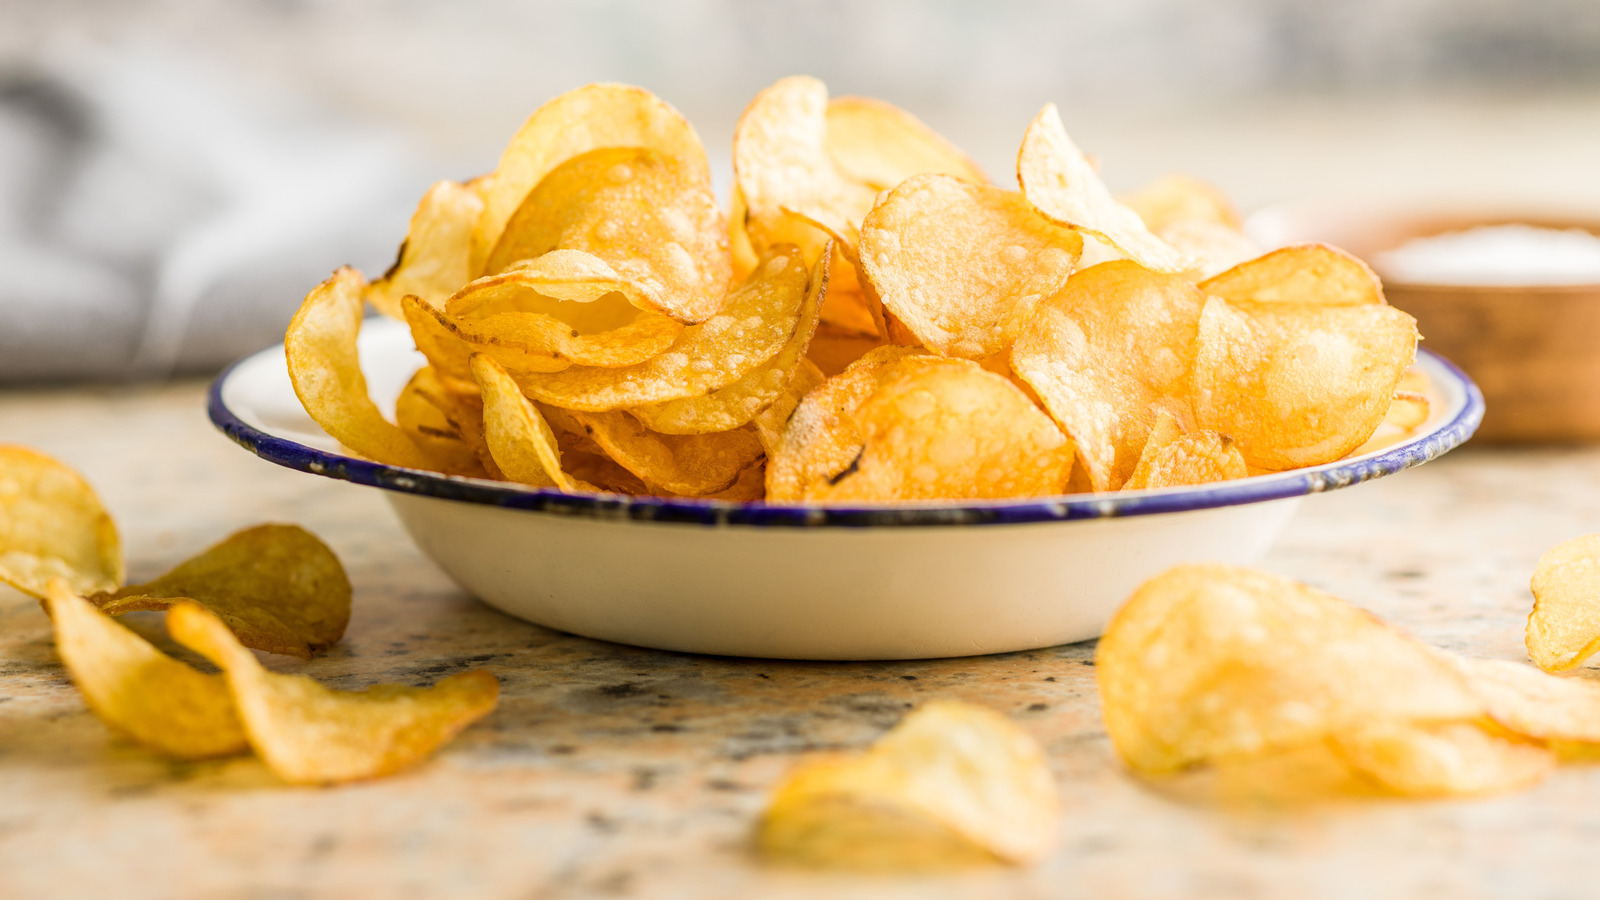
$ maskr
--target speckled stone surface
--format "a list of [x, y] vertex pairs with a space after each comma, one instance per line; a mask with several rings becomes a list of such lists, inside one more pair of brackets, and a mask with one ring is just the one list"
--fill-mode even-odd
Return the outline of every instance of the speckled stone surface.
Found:
[[[270, 656], [270, 665], [353, 688], [380, 681], [426, 684], [460, 668], [489, 667], [503, 682], [502, 706], [424, 766], [395, 778], [329, 789], [287, 788], [250, 757], [197, 764], [171, 764], [111, 734], [88, 713], [55, 657], [47, 620], [32, 600], [0, 592], [0, 897], [445, 897], [1111, 897], [1186, 898], [1591, 897], [1600, 831], [1600, 767], [1565, 767], [1532, 790], [1476, 802], [1357, 801], [1302, 809], [1219, 809], [1178, 800], [1126, 776], [1114, 760], [1100, 721], [1090, 643], [988, 658], [881, 664], [814, 664], [694, 657], [627, 648], [554, 633], [505, 617], [467, 598], [413, 549], [376, 491], [283, 470], [257, 460], [213, 432], [203, 415], [201, 384], [156, 388], [0, 392], [0, 438], [52, 453], [87, 474], [120, 521], [133, 580], [150, 576], [241, 526], [293, 520], [319, 533], [342, 556], [356, 588], [354, 616], [344, 643], [310, 662]], [[1528, 576], [1540, 552], [1563, 538], [1600, 529], [1600, 450], [1467, 450], [1387, 480], [1309, 499], [1265, 566], [1348, 597], [1439, 645], [1475, 655], [1521, 659]], [[765, 865], [749, 851], [751, 827], [770, 785], [808, 751], [865, 746], [915, 703], [938, 696], [991, 704], [1037, 734], [1051, 753], [1066, 811], [1058, 851], [1041, 866], [909, 879], [810, 872]], [[169, 649], [157, 614], [125, 619]]]

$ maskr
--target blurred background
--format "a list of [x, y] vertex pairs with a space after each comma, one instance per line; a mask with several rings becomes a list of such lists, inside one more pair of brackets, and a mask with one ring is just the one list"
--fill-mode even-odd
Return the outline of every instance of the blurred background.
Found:
[[751, 95], [783, 74], [811, 73], [836, 92], [877, 96], [907, 108], [970, 152], [997, 180], [1009, 181], [1021, 132], [1042, 103], [1056, 101], [1075, 140], [1100, 160], [1107, 182], [1121, 190], [1176, 168], [1217, 183], [1246, 211], [1269, 204], [1333, 199], [1439, 197], [1600, 210], [1600, 8], [1596, 0], [1128, 0], [1124, 3], [711, 0], [604, 2], [362, 0], [0, 0], [0, 383], [137, 378], [206, 371], [277, 339], [304, 292], [342, 262], [375, 274], [387, 267], [416, 198], [430, 181], [488, 171], [520, 121], [549, 97], [593, 80], [643, 84], [682, 110], [700, 130], [725, 193], [732, 125]]

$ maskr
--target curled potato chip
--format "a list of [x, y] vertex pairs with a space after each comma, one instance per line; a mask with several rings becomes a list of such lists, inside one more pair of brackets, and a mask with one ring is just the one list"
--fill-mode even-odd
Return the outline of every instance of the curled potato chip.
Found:
[[476, 720], [491, 712], [499, 699], [498, 679], [483, 669], [448, 676], [429, 689], [379, 684], [360, 692], [331, 691], [307, 676], [279, 674], [266, 670], [217, 617], [195, 603], [179, 603], [168, 614], [168, 626], [174, 638], [222, 668], [251, 746], [272, 771], [287, 782], [302, 784], [334, 783], [387, 775], [415, 765]]
[[716, 493], [732, 486], [742, 471], [754, 464], [764, 451], [753, 430], [745, 428], [706, 434], [667, 435], [652, 432], [626, 411], [602, 413], [570, 412], [570, 416], [590, 435], [609, 457], [647, 483], [681, 496], [701, 496]]
[[1425, 423], [1429, 417], [1431, 405], [1428, 397], [1423, 394], [1397, 390], [1393, 395], [1389, 408], [1385, 415], [1385, 422], [1398, 428], [1409, 431]]
[[937, 359], [920, 348], [886, 346], [872, 350], [848, 366], [843, 372], [808, 392], [795, 407], [776, 446], [768, 448], [767, 495], [769, 500], [800, 500], [847, 471], [860, 455], [864, 439], [854, 415], [858, 408], [896, 370], [889, 367], [895, 362], [913, 358], [923, 361]]
[[842, 173], [828, 149], [827, 90], [822, 81], [804, 76], [786, 77], [760, 92], [740, 117], [735, 130], [733, 157], [736, 184], [746, 208], [745, 228], [756, 251], [788, 242], [798, 245], [808, 260], [816, 257], [831, 234], [850, 252], [854, 252], [859, 224], [873, 204], [877, 190]]
[[481, 478], [487, 473], [472, 446], [462, 434], [460, 426], [449, 417], [447, 402], [443, 400], [446, 391], [432, 366], [424, 366], [414, 374], [397, 398], [395, 412], [396, 423], [434, 462], [435, 469], [446, 474]]
[[184, 599], [198, 603], [217, 615], [246, 647], [305, 658], [338, 642], [345, 632], [350, 614], [352, 589], [344, 569], [332, 551], [313, 535], [298, 526], [266, 524], [239, 531], [152, 581], [87, 598], [97, 607], [111, 616], [142, 610], [166, 610]]
[[1194, 410], [1199, 427], [1227, 434], [1234, 439], [1249, 466], [1277, 471], [1337, 460], [1364, 443], [1383, 421], [1400, 377], [1414, 361], [1417, 333], [1412, 317], [1385, 304], [1333, 305], [1278, 302], [1233, 302], [1209, 298], [1200, 317], [1193, 380]]
[[876, 337], [882, 332], [880, 302], [871, 297], [862, 284], [854, 262], [841, 251], [837, 242], [831, 256], [829, 285], [820, 316], [820, 323], [840, 332]]
[[554, 487], [569, 492], [580, 489], [580, 485], [564, 471], [557, 439], [543, 415], [523, 394], [507, 371], [497, 361], [482, 355], [474, 355], [470, 365], [482, 391], [482, 418], [485, 444], [497, 468], [509, 480], [539, 488]]
[[782, 440], [783, 434], [797, 406], [806, 395], [823, 384], [827, 378], [818, 367], [808, 359], [801, 359], [792, 373], [790, 380], [780, 395], [753, 417], [752, 421], [765, 452], [770, 456], [775, 453]]
[[1155, 489], [1185, 485], [1206, 484], [1249, 476], [1248, 468], [1231, 438], [1213, 431], [1197, 431], [1179, 435], [1154, 447], [1149, 441], [1133, 474], [1123, 486], [1124, 490]]
[[1554, 744], [1600, 746], [1600, 682], [1582, 678], [1557, 677], [1513, 661], [1448, 657], [1486, 708], [1487, 715], [1502, 727], [1516, 734]]
[[854, 459], [841, 471], [809, 487], [802, 499], [828, 501], [992, 498], [1059, 494], [1064, 491], [1073, 461], [1073, 444], [1011, 381], [964, 360], [911, 358], [887, 365], [876, 386], [851, 415], [861, 443]]
[[1053, 775], [1039, 742], [999, 713], [972, 704], [935, 700], [912, 712], [861, 756], [824, 758], [801, 766], [777, 788], [759, 825], [758, 844], [770, 856], [818, 865], [873, 869], [937, 868], [994, 861], [1029, 863], [1046, 855], [1054, 844], [1060, 812]]
[[[641, 363], [666, 350], [680, 334], [682, 325], [661, 313], [640, 310], [625, 298], [629, 286], [602, 261], [577, 251], [560, 250], [516, 264], [500, 273], [476, 280], [451, 297], [445, 311], [435, 313], [441, 324], [477, 352], [487, 353], [513, 372], [540, 373], [563, 371], [572, 364], [617, 368]], [[555, 268], [565, 277], [576, 268], [586, 268], [595, 279], [584, 284], [593, 294], [579, 299], [577, 290], [566, 299], [556, 299], [563, 287], [553, 286]]]
[[695, 179], [708, 186], [712, 181], [703, 146], [693, 128], [674, 108], [642, 88], [616, 84], [591, 84], [554, 98], [532, 114], [506, 148], [484, 193], [484, 209], [473, 228], [471, 270], [475, 275], [484, 271], [484, 264], [512, 216], [528, 196], [550, 172], [568, 160], [595, 149], [611, 147], [645, 147], [682, 162]]
[[1028, 128], [1018, 157], [1017, 172], [1024, 196], [1044, 217], [1059, 225], [1099, 237], [1148, 269], [1166, 272], [1182, 272], [1192, 263], [1150, 231], [1137, 213], [1116, 201], [1100, 179], [1093, 166], [1068, 137], [1054, 104], [1046, 104]]
[[866, 97], [844, 96], [829, 100], [826, 107], [826, 147], [831, 158], [843, 174], [876, 190], [892, 189], [905, 179], [921, 173], [942, 173], [980, 184], [988, 182], [988, 178], [975, 162], [914, 116], [888, 103]]
[[1215, 187], [1194, 177], [1178, 173], [1170, 173], [1131, 193], [1118, 197], [1119, 202], [1136, 213], [1148, 229], [1157, 233], [1175, 224], [1199, 222], [1217, 225], [1236, 232], [1242, 223], [1227, 196]]
[[410, 330], [415, 346], [429, 362], [429, 366], [447, 389], [455, 391], [476, 389], [468, 363], [473, 349], [451, 330], [439, 310], [424, 303], [416, 296], [409, 295], [401, 299], [401, 313]]
[[686, 327], [668, 350], [636, 365], [616, 368], [578, 366], [553, 374], [517, 374], [517, 383], [529, 397], [551, 405], [579, 411], [602, 412], [703, 395], [729, 385], [774, 358], [794, 334], [804, 311], [808, 282], [807, 266], [794, 246], [778, 246], [767, 251], [749, 278], [729, 295], [723, 311], [703, 324]]
[[828, 291], [830, 254], [824, 253], [813, 268], [807, 291], [794, 332], [771, 360], [741, 377], [738, 381], [704, 395], [642, 406], [630, 411], [650, 430], [666, 434], [692, 434], [729, 431], [741, 427], [783, 394], [801, 363], [817, 328], [820, 310]]
[[53, 459], [23, 446], [0, 444], [0, 581], [41, 600], [52, 577], [62, 579], [75, 591], [86, 593], [117, 588], [124, 578], [124, 562], [116, 525], [89, 484], [76, 471]]
[[1242, 233], [1228, 226], [1206, 221], [1178, 221], [1161, 228], [1156, 234], [1190, 261], [1190, 267], [1185, 274], [1198, 280], [1209, 279], [1262, 254], [1262, 249]]
[[1478, 720], [1484, 708], [1456, 670], [1433, 650], [1332, 596], [1272, 574], [1226, 565], [1186, 565], [1174, 568], [1144, 583], [1113, 618], [1097, 647], [1096, 670], [1108, 732], [1119, 755], [1134, 771], [1157, 775], [1212, 761], [1248, 757], [1315, 743], [1379, 722], [1439, 723]]
[[1342, 250], [1325, 244], [1307, 244], [1282, 248], [1243, 262], [1201, 283], [1200, 287], [1206, 294], [1230, 301], [1269, 302], [1340, 305], [1385, 304], [1385, 300], [1380, 279], [1365, 263]]
[[1154, 419], [1156, 401], [1188, 396], [1195, 342], [1205, 298], [1183, 277], [1158, 273], [1129, 260], [1104, 263], [1074, 274], [1062, 291], [1040, 303], [1011, 350], [1010, 367], [1033, 389], [1056, 422], [1077, 443], [1077, 452], [1094, 491], [1116, 490], [1132, 475]]
[[377, 310], [394, 318], [402, 318], [401, 301], [405, 295], [418, 296], [421, 302], [436, 307], [470, 279], [469, 263], [471, 231], [483, 209], [483, 200], [472, 187], [452, 181], [440, 181], [427, 190], [412, 218], [406, 239], [401, 245], [396, 261], [384, 275], [366, 286], [364, 297]]
[[371, 399], [359, 360], [357, 340], [362, 321], [364, 280], [358, 271], [344, 266], [309, 293], [285, 332], [285, 347], [288, 371], [296, 393], [309, 416], [330, 435], [361, 456], [387, 465], [428, 468], [431, 461], [399, 427], [385, 419]]
[[1525, 642], [1530, 657], [1542, 670], [1554, 672], [1575, 668], [1600, 649], [1600, 535], [1585, 535], [1557, 544], [1540, 558], [1530, 582], [1535, 601], [1526, 626]]
[[860, 231], [861, 266], [874, 294], [924, 345], [943, 355], [979, 360], [996, 354], [1012, 342], [1040, 300], [1056, 293], [1068, 280], [1082, 247], [1082, 239], [1071, 231], [1054, 225], [1034, 211], [1021, 194], [933, 173], [911, 177], [889, 192], [866, 217]]
[[237, 754], [249, 748], [224, 677], [204, 673], [168, 656], [76, 594], [63, 579], [52, 579], [45, 589], [44, 603], [53, 623], [57, 651], [92, 712], [111, 728], [161, 753], [181, 759], [196, 759]]
[[886, 344], [881, 338], [842, 330], [820, 323], [807, 351], [806, 358], [828, 377], [838, 374], [872, 350]]
[[566, 161], [546, 175], [512, 216], [485, 264], [485, 273], [498, 273], [519, 260], [535, 258], [557, 249], [582, 251], [607, 264], [628, 286], [627, 297], [638, 306], [688, 323], [703, 322], [720, 310], [732, 275], [729, 233], [709, 186], [687, 162], [643, 147], [611, 147], [594, 150]]
[[1542, 779], [1556, 764], [1555, 754], [1541, 744], [1510, 735], [1494, 733], [1473, 722], [1415, 723], [1411, 722], [1383, 722], [1361, 725], [1333, 737], [1332, 742], [1339, 755], [1354, 768], [1391, 789], [1410, 796], [1452, 796], [1489, 794], [1525, 787]]

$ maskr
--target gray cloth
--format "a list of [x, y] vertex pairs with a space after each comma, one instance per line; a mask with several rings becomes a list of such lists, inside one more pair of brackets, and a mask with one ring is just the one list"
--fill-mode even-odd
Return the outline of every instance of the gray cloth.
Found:
[[298, 98], [277, 96], [160, 52], [125, 52], [113, 58], [12, 74], [0, 80], [0, 382], [145, 378], [214, 370], [237, 356], [277, 341], [304, 294], [339, 264], [355, 264], [369, 272], [382, 271], [392, 258], [422, 184], [403, 140], [341, 121]]

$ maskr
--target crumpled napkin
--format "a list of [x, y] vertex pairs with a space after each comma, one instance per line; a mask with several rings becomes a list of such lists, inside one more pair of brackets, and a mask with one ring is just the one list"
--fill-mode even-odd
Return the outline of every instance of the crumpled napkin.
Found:
[[306, 99], [273, 94], [171, 53], [147, 49], [48, 64], [0, 79], [0, 382], [149, 378], [214, 370], [234, 358], [278, 340], [305, 292], [343, 263], [380, 273], [392, 259], [422, 182], [414, 155], [400, 137], [340, 120]]

